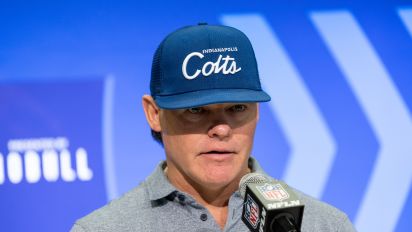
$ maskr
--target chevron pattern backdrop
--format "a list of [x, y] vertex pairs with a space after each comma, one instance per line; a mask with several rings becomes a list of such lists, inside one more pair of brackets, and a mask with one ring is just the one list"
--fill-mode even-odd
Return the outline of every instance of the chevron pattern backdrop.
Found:
[[[253, 154], [268, 173], [313, 196], [335, 205], [347, 213], [359, 231], [412, 231], [412, 2], [402, 1], [355, 1], [341, 2], [315, 0], [310, 2], [270, 1], [213, 1], [198, 3], [187, 1], [166, 2], [160, 1], [125, 3], [110, 1], [55, 3], [0, 3], [0, 86], [22, 86], [63, 82], [76, 83], [102, 80], [103, 92], [98, 103], [103, 105], [101, 126], [102, 152], [87, 155], [102, 157], [94, 163], [89, 159], [90, 170], [96, 174], [89, 182], [97, 181], [101, 162], [104, 173], [100, 180], [105, 191], [96, 193], [109, 200], [119, 196], [135, 186], [147, 176], [164, 156], [162, 148], [151, 140], [140, 104], [141, 95], [149, 92], [148, 85], [152, 55], [158, 44], [165, 35], [179, 27], [203, 21], [233, 26], [245, 32], [251, 40], [256, 52], [263, 87], [272, 97], [272, 101], [261, 105], [261, 117], [257, 132]], [[16, 188], [1, 172], [1, 165], [6, 162], [7, 142], [11, 139], [0, 127], [0, 201], [14, 198], [6, 191]], [[93, 205], [72, 213], [69, 218], [52, 229], [39, 226], [35, 231], [68, 230], [75, 219], [106, 203], [97, 200]], [[0, 211], [0, 230], [13, 231], [13, 224], [4, 225], [7, 211]], [[72, 188], [81, 189], [88, 181], [74, 180]], [[9, 114], [8, 106], [0, 101], [0, 115]], [[72, 103], [83, 100], [74, 93], [68, 97]], [[27, 185], [27, 189], [34, 188], [35, 184], [23, 181], [20, 185]], [[36, 199], [43, 198], [47, 199], [48, 195], [36, 195]], [[44, 137], [56, 135], [40, 134]]]

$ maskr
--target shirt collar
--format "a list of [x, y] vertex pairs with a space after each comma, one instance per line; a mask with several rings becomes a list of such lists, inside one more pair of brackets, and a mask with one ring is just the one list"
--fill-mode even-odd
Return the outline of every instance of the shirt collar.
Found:
[[[148, 187], [148, 194], [150, 200], [157, 200], [165, 197], [169, 195], [174, 192], [178, 191], [169, 181], [166, 176], [164, 172], [164, 168], [166, 167], [166, 161], [161, 161], [152, 174], [146, 179], [146, 183]], [[263, 170], [257, 161], [257, 160], [252, 157], [250, 157], [248, 161], [248, 165], [252, 172], [260, 173], [266, 175], [267, 175]]]
[[265, 171], [264, 171], [260, 165], [257, 160], [252, 157], [250, 157], [248, 161], [248, 166], [251, 170], [252, 173], [259, 173], [265, 175], [267, 175]]
[[164, 172], [164, 168], [166, 167], [166, 161], [161, 161], [155, 170], [146, 180], [149, 197], [150, 200], [157, 200], [165, 197], [178, 190], [169, 182]]

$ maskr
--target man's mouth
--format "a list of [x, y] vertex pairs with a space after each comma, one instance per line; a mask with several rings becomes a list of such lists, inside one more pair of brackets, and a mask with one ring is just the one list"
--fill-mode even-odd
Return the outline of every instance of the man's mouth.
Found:
[[230, 150], [211, 150], [203, 152], [199, 153], [202, 155], [230, 155], [235, 154], [235, 152]]
[[213, 150], [208, 152], [202, 153], [205, 154], [231, 154], [234, 152], [226, 151], [219, 151]]
[[227, 149], [213, 149], [209, 150], [205, 150], [198, 155], [210, 161], [219, 162], [219, 163], [228, 161], [234, 158], [237, 153], [233, 150]]

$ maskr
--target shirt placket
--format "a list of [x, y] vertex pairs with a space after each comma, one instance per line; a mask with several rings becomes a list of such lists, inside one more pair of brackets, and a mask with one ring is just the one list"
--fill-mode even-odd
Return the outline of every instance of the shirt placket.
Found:
[[200, 232], [213, 231], [221, 231], [219, 227], [213, 217], [206, 208], [195, 201], [192, 197], [187, 195], [183, 193], [178, 193], [176, 199], [176, 201], [184, 207], [191, 207], [186, 209], [191, 213], [191, 217], [194, 222], [194, 227], [192, 231]]

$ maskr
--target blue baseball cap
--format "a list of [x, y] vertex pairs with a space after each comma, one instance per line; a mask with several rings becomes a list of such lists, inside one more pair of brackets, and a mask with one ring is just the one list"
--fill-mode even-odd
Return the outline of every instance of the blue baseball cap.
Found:
[[263, 102], [270, 101], [270, 96], [261, 89], [256, 59], [251, 43], [245, 34], [239, 30], [232, 27], [208, 25], [204, 22], [197, 25], [184, 27], [169, 34], [161, 43], [155, 52], [153, 60], [150, 86], [151, 94], [160, 108], [169, 109], [178, 109], [196, 107], [211, 104], [236, 102]]

